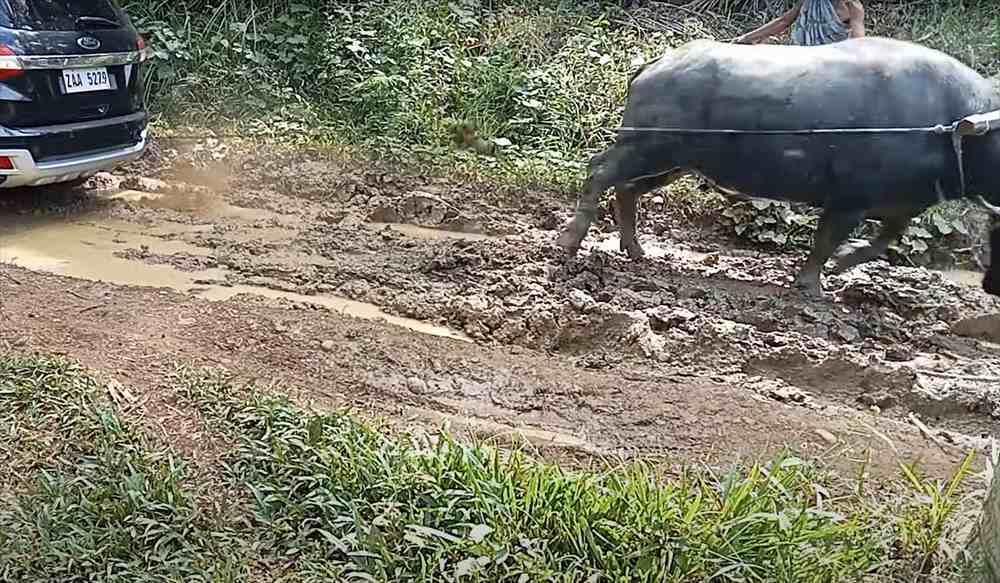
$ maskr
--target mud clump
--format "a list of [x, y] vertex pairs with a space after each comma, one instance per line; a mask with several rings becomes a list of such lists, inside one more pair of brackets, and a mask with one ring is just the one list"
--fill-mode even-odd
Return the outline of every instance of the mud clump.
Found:
[[954, 323], [950, 330], [954, 335], [988, 341], [995, 343], [1000, 343], [1000, 315], [996, 314], [991, 314], [982, 316], [966, 318]]
[[196, 272], [216, 268], [219, 264], [215, 257], [197, 255], [181, 252], [170, 254], [164, 254], [152, 253], [146, 245], [139, 248], [131, 248], [121, 251], [117, 251], [112, 254], [117, 258], [136, 260], [155, 265], [168, 265], [185, 272]]
[[[642, 205], [645, 260], [632, 261], [622, 254], [610, 215], [588, 236], [580, 253], [570, 259], [554, 244], [557, 232], [572, 214], [572, 199], [564, 193], [491, 185], [405, 172], [381, 163], [363, 166], [321, 155], [296, 152], [262, 161], [229, 155], [233, 171], [227, 187], [202, 196], [283, 214], [281, 219], [246, 216], [237, 221], [217, 212], [199, 220], [206, 228], [184, 238], [211, 250], [211, 256], [159, 255], [132, 249], [121, 256], [150, 263], [170, 263], [183, 271], [224, 266], [228, 283], [260, 285], [301, 294], [330, 294], [379, 306], [385, 313], [445, 325], [484, 344], [512, 346], [567, 357], [576, 369], [649, 373], [667, 370], [741, 387], [759, 400], [799, 407], [836, 405], [897, 416], [916, 410], [926, 417], [983, 430], [995, 423], [996, 399], [986, 388], [998, 356], [982, 343], [1000, 340], [1000, 328], [988, 315], [1000, 311], [1000, 303], [973, 286], [956, 284], [931, 271], [872, 262], [840, 275], [824, 276], [825, 298], [804, 297], [788, 284], [804, 257], [743, 252], [706, 230], [672, 219], [664, 199]], [[138, 190], [169, 193], [172, 209], [133, 207], [119, 215], [133, 221], [193, 221], [197, 179], [173, 180], [173, 170], [156, 175], [164, 185], [131, 177], [122, 183]], [[924, 357], [934, 352], [956, 355], [954, 375], [979, 378], [977, 382], [928, 376]], [[401, 380], [393, 385], [417, 401], [437, 393], [433, 385]], [[203, 152], [201, 166], [211, 168], [210, 154]], [[279, 231], [280, 239], [261, 240], [266, 233]]]

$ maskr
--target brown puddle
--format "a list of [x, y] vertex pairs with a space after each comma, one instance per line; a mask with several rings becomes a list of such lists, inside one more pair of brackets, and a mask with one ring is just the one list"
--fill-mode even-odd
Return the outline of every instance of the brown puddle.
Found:
[[167, 288], [213, 301], [222, 301], [239, 294], [247, 294], [302, 303], [318, 304], [337, 312], [371, 320], [382, 320], [420, 333], [471, 342], [470, 338], [458, 331], [416, 320], [389, 315], [374, 305], [326, 295], [306, 295], [254, 286], [229, 286], [198, 284], [204, 280], [224, 280], [227, 270], [219, 268], [185, 272], [168, 265], [156, 265], [115, 256], [116, 252], [143, 247], [150, 253], [166, 255], [183, 253], [194, 256], [209, 256], [210, 252], [206, 249], [175, 240], [167, 240], [134, 232], [135, 225], [105, 220], [100, 224], [47, 219], [25, 219], [19, 218], [0, 220], [0, 261], [28, 269], [82, 279], [126, 286], [142, 286]]
[[207, 251], [180, 241], [171, 241], [132, 232], [125, 228], [117, 228], [114, 222], [99, 225], [75, 222], [29, 220], [11, 224], [6, 221], [0, 224], [0, 261], [26, 268], [95, 281], [101, 281], [122, 285], [139, 285], [170, 288], [185, 292], [194, 286], [194, 279], [217, 278], [225, 277], [222, 270], [208, 270], [195, 273], [181, 272], [168, 265], [152, 265], [114, 256], [114, 253], [145, 245], [150, 252], [166, 254], [185, 253], [207, 257]]
[[976, 287], [980, 287], [982, 283], [984, 273], [965, 270], [951, 270], [947, 271], [940, 271], [941, 276], [945, 279], [961, 285]]
[[[666, 245], [654, 238], [648, 237], [638, 237], [647, 257], [656, 258], [672, 257], [695, 262], [700, 262], [709, 257], [709, 253], [688, 250]], [[595, 243], [584, 242], [583, 248], [596, 249], [609, 254], [615, 254], [620, 253], [620, 236], [616, 233], [610, 235], [605, 239]]]
[[240, 294], [251, 294], [274, 299], [282, 299], [294, 302], [317, 304], [339, 313], [369, 320], [382, 320], [390, 324], [398, 325], [420, 333], [471, 342], [470, 338], [461, 332], [412, 319], [390, 315], [384, 312], [376, 305], [328, 295], [307, 295], [254, 286], [235, 285], [233, 286], [201, 286], [202, 291], [196, 294], [205, 299], [216, 301], [222, 301]]
[[274, 218], [279, 216], [269, 211], [234, 206], [226, 202], [220, 197], [200, 191], [188, 192], [181, 191], [168, 193], [164, 193], [133, 190], [117, 190], [104, 194], [100, 194], [101, 198], [137, 203], [150, 208], [159, 208], [192, 213], [196, 215], [207, 215], [222, 218], [233, 218], [251, 221]]

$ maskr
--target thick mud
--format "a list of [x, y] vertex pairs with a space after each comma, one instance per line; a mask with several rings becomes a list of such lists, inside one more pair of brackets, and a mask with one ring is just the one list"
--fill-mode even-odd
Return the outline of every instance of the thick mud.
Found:
[[[634, 262], [619, 253], [617, 235], [606, 220], [593, 230], [578, 258], [566, 260], [553, 245], [557, 229], [568, 219], [573, 200], [547, 191], [492, 187], [375, 168], [362, 173], [343, 160], [314, 153], [255, 160], [245, 152], [206, 157], [196, 152], [159, 151], [116, 176], [102, 175], [86, 190], [43, 198], [17, 194], [0, 201], [0, 261], [33, 271], [134, 288], [163, 288], [205, 300], [227, 302], [253, 297], [270, 307], [309, 307], [387, 323], [418, 334], [443, 337], [486, 350], [517, 350], [553, 361], [571, 385], [574, 375], [609, 374], [651, 387], [660, 379], [727, 389], [726, 404], [750, 399], [786, 414], [788, 410], [897, 423], [898, 432], [929, 425], [928, 444], [978, 447], [1000, 427], [1000, 302], [979, 290], [979, 273], [896, 267], [878, 261], [824, 280], [827, 295], [821, 301], [801, 295], [788, 285], [803, 257], [732, 249], [717, 235], [645, 208], [642, 239], [648, 257]], [[531, 383], [508, 371], [470, 378], [433, 364], [419, 378], [393, 373], [389, 354], [385, 370], [366, 370], [366, 385], [397, 399], [446, 394], [449, 398], [419, 399], [417, 417], [432, 418], [464, 412], [484, 422], [521, 407], [519, 419], [539, 435], [555, 430], [565, 443], [580, 443], [584, 434], [624, 434], [641, 441], [638, 404], [660, 411], [656, 393], [628, 395], [627, 407], [582, 427], [579, 410], [591, 407], [584, 396], [559, 400], [560, 410], [534, 413]], [[690, 407], [703, 414], [714, 390], [673, 392], [675, 411]], [[723, 422], [747, 419], [746, 411], [709, 408]], [[669, 430], [648, 438], [669, 449]], [[665, 423], [711, 423], [686, 416]]]

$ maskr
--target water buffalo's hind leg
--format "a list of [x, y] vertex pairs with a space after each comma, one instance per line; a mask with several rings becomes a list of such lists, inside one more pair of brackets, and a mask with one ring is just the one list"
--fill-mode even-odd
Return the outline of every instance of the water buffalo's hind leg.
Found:
[[836, 264], [831, 273], [840, 274], [858, 265], [877, 259], [905, 232], [914, 214], [906, 214], [884, 218], [882, 228], [878, 235], [868, 246], [860, 247], [838, 259]]
[[989, 248], [990, 264], [984, 274], [982, 282], [982, 289], [988, 294], [995, 296], [1000, 296], [1000, 227], [996, 227], [991, 230], [989, 237]]
[[589, 176], [578, 200], [574, 217], [557, 239], [556, 244], [565, 250], [567, 254], [574, 255], [578, 250], [590, 226], [596, 219], [600, 195], [614, 185], [624, 183], [642, 173], [634, 170], [635, 161], [632, 147], [615, 145], [609, 150], [595, 156], [590, 162]]
[[645, 177], [623, 184], [615, 186], [616, 213], [620, 234], [620, 250], [628, 254], [631, 259], [639, 259], [644, 256], [644, 252], [636, 237], [638, 200], [644, 193], [669, 185], [687, 172], [679, 169], [656, 176]]
[[863, 212], [827, 209], [822, 214], [815, 234], [811, 251], [806, 261], [795, 278], [794, 285], [810, 295], [815, 296], [821, 296], [820, 274], [823, 267], [840, 245], [860, 223], [863, 217]]

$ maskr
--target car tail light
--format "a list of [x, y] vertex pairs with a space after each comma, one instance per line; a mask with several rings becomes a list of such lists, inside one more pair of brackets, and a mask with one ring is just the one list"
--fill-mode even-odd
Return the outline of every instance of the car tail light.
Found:
[[12, 49], [5, 45], [0, 44], [0, 81], [20, 76], [24, 71], [19, 59]]
[[151, 47], [147, 43], [145, 39], [142, 35], [139, 35], [137, 41], [137, 49], [139, 54], [140, 62], [145, 61], [149, 59], [153, 56], [153, 52]]
[[15, 168], [13, 161], [10, 157], [4, 156], [0, 156], [0, 170], [14, 170]]

